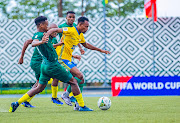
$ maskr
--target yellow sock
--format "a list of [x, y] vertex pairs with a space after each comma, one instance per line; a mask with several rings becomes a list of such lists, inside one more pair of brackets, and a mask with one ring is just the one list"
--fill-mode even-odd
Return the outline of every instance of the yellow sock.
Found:
[[79, 106], [84, 107], [84, 101], [82, 95], [82, 93], [81, 93], [78, 95], [74, 96], [76, 99], [79, 105]]
[[58, 86], [52, 86], [51, 84], [52, 94], [52, 98], [57, 98]]
[[74, 96], [72, 92], [69, 94], [69, 97]]
[[30, 102], [35, 95], [31, 97], [26, 101], [29, 102]]
[[27, 93], [23, 95], [18, 101], [19, 105], [20, 104], [23, 102], [27, 101], [30, 97]]

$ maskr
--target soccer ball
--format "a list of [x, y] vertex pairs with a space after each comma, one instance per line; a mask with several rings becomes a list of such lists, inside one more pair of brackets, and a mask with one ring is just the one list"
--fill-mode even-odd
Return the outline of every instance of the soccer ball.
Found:
[[106, 110], [110, 108], [111, 104], [111, 100], [107, 97], [101, 97], [98, 101], [98, 107], [102, 110]]

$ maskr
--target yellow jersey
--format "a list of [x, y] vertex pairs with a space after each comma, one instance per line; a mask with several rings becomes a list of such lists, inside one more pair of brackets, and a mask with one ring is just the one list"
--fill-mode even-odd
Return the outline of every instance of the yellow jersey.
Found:
[[78, 45], [78, 43], [85, 43], [85, 41], [83, 33], [79, 33], [76, 27], [66, 27], [62, 28], [63, 30], [62, 34], [63, 34], [62, 38], [62, 42], [64, 42], [64, 44], [60, 46], [57, 47], [56, 50], [58, 57], [59, 60], [63, 59], [68, 60], [71, 62], [72, 58], [72, 52], [73, 52], [76, 45]]

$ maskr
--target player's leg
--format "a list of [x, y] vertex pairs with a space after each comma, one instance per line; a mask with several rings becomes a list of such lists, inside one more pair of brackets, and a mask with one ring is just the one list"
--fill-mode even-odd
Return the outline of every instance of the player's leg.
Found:
[[[71, 62], [68, 60], [59, 60], [59, 63], [65, 68], [69, 71], [71, 71], [73, 68], [72, 75], [73, 73], [73, 76], [76, 75], [74, 76], [78, 75], [78, 77], [81, 81], [78, 81], [78, 84], [81, 82], [80, 86], [80, 90], [82, 90], [82, 86], [84, 82], [83, 76], [77, 68], [75, 63]], [[61, 95], [61, 97], [66, 103], [67, 104], [71, 106], [72, 106], [72, 103], [70, 102], [75, 102], [76, 101], [74, 97], [73, 99], [73, 95], [70, 99], [69, 96], [70, 92], [71, 94], [71, 86], [68, 86], [67, 90]], [[76, 71], [77, 72], [73, 72], [73, 71]]]
[[[30, 65], [32, 70], [35, 72], [35, 76], [37, 81], [36, 82], [32, 87], [32, 89], [37, 87], [39, 82], [40, 75], [41, 71], [41, 64], [42, 62], [41, 61], [37, 61], [31, 60], [31, 61]], [[31, 105], [30, 102], [35, 95], [33, 96], [25, 102], [22, 103], [22, 106], [30, 108], [34, 108], [36, 106]]]
[[82, 95], [82, 93], [80, 93], [79, 87], [77, 83], [77, 81], [80, 79], [76, 78], [77, 79], [73, 78], [69, 81], [69, 82], [71, 86], [71, 91], [72, 89], [73, 94], [76, 99], [79, 106], [79, 111], [92, 111], [94, 110], [87, 107], [84, 105], [84, 101]]
[[94, 110], [90, 109], [84, 105], [84, 101], [81, 93], [79, 89], [79, 87], [77, 83], [77, 81], [83, 81], [81, 80], [76, 77], [74, 78], [70, 72], [69, 71], [65, 71], [67, 70], [62, 66], [60, 64], [56, 63], [53, 68], [54, 68], [54, 75], [53, 73], [54, 77], [52, 78], [57, 78], [59, 80], [63, 82], [64, 82], [68, 83], [67, 82], [71, 85], [71, 89], [73, 93], [73, 94], [77, 101], [80, 107], [79, 111], [92, 111]]
[[[71, 74], [76, 77], [80, 79], [81, 81], [82, 82], [78, 83], [81, 93], [82, 93], [84, 84], [84, 80], [83, 75], [79, 70], [77, 67], [72, 67], [74, 68], [70, 69]], [[69, 85], [66, 92], [69, 93], [71, 93], [71, 89], [70, 85]]]
[[[78, 69], [77, 67], [73, 67], [70, 71], [72, 75], [80, 79], [81, 80], [83, 80], [79, 83], [78, 84], [81, 92], [82, 94], [84, 84], [84, 80], [83, 75]], [[70, 97], [71, 102], [74, 102], [75, 103], [74, 110], [78, 110], [79, 108], [79, 106], [75, 98], [73, 97], [75, 96], [70, 96], [71, 92], [71, 86], [69, 85], [67, 89], [67, 90], [62, 94], [67, 95]]]
[[[81, 92], [82, 94], [84, 84], [84, 80], [83, 75], [79, 70], [77, 67], [73, 67], [70, 71], [73, 75], [74, 76], [75, 76], [80, 79], [83, 80], [79, 83], [78, 84]], [[70, 100], [73, 101], [74, 101], [75, 104], [74, 109], [75, 110], [79, 110], [79, 105], [77, 101], [75, 100], [74, 96], [70, 96]], [[70, 89], [69, 90], [70, 84], [68, 87], [69, 91]], [[71, 93], [70, 92], [70, 94], [71, 94]]]
[[[84, 80], [83, 75], [79, 70], [78, 68], [74, 66], [70, 71], [72, 75], [80, 79], [81, 81], [82, 82], [78, 83], [78, 85], [80, 89], [80, 90], [82, 94], [84, 84]], [[67, 89], [63, 94], [64, 96], [69, 96], [70, 98], [71, 102], [74, 102], [75, 103], [74, 110], [79, 110], [79, 105], [74, 97], [75, 96], [71, 96], [71, 98], [69, 95], [71, 94], [71, 86], [69, 85]]]
[[25, 94], [16, 102], [11, 103], [11, 108], [10, 106], [9, 112], [14, 112], [17, 108], [19, 105], [20, 104], [23, 102], [25, 102], [32, 97], [37, 94], [43, 91], [45, 88], [47, 84], [50, 79], [50, 77], [46, 74], [44, 74], [47, 69], [47, 65], [42, 66], [44, 65], [42, 64], [41, 70], [45, 70], [40, 72], [42, 73], [41, 74], [39, 79], [39, 83], [37, 87], [30, 90]]
[[37, 94], [43, 91], [46, 86], [46, 84], [41, 84], [39, 83], [37, 87], [30, 90], [25, 94], [16, 102], [11, 103], [11, 108], [10, 106], [9, 112], [13, 112], [18, 108], [19, 104], [22, 104], [20, 103], [25, 102], [32, 97]]
[[52, 98], [51, 99], [52, 103], [54, 103], [59, 106], [63, 105], [63, 101], [62, 103], [57, 97], [58, 87], [58, 81], [60, 80], [56, 79], [53, 79], [53, 81], [51, 85], [52, 93]]
[[[25, 102], [24, 101], [21, 105], [24, 107], [33, 108], [36, 106], [31, 105], [30, 102], [35, 95], [33, 96]], [[37, 82], [32, 86], [32, 89], [37, 87], [39, 83], [39, 80], [35, 81]]]

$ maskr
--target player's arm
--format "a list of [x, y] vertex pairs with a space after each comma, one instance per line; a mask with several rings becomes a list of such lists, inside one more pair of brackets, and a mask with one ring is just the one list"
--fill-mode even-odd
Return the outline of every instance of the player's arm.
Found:
[[80, 49], [81, 54], [82, 56], [85, 52], [80, 45], [81, 44], [78, 44], [79, 49]]
[[79, 55], [72, 55], [72, 57], [79, 60], [80, 61], [81, 60], [81, 56]]
[[94, 46], [90, 44], [85, 42], [86, 43], [82, 43], [82, 44], [84, 47], [89, 49], [98, 51], [102, 53], [109, 54], [110, 54], [110, 52], [105, 50], [103, 50]]
[[60, 46], [65, 43], [63, 42], [59, 41], [61, 42], [56, 43], [58, 44], [53, 44], [53, 47], [56, 48], [58, 46]]
[[57, 39], [54, 45], [53, 43], [53, 47], [56, 48], [57, 46], [61, 46], [63, 43], [64, 45], [63, 38], [61, 38], [59, 43], [58, 41], [57, 43]]
[[[60, 41], [62, 37], [62, 33], [58, 33], [59, 37]], [[62, 28], [61, 24], [59, 27], [60, 28]]]
[[40, 42], [39, 39], [37, 39], [33, 40], [32, 45], [32, 47], [35, 47], [45, 43], [48, 43], [49, 37], [48, 35], [48, 38], [45, 34]]
[[23, 62], [23, 58], [26, 50], [29, 45], [30, 44], [31, 44], [33, 40], [31, 39], [27, 39], [29, 40], [26, 40], [23, 46], [21, 53], [21, 57], [19, 59], [18, 64], [22, 64]]
[[53, 28], [49, 30], [48, 31], [45, 35], [49, 37], [49, 35], [53, 33], [53, 32], [62, 33], [63, 33], [63, 29], [61, 28]]

